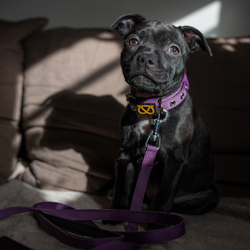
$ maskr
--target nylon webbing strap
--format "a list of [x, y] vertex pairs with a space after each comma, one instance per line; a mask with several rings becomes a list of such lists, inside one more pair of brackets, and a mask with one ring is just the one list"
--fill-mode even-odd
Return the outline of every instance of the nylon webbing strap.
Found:
[[[175, 239], [181, 236], [185, 233], [184, 220], [180, 216], [163, 212], [147, 211], [141, 211], [142, 204], [149, 177], [154, 163], [158, 148], [152, 145], [148, 145], [136, 186], [132, 201], [130, 210], [103, 209], [97, 210], [76, 210], [64, 204], [49, 202], [38, 203], [32, 207], [13, 207], [0, 210], [0, 220], [12, 215], [33, 211], [35, 217], [46, 232], [60, 240], [62, 242], [76, 248], [96, 250], [108, 250], [112, 249], [127, 250], [139, 249], [142, 244], [150, 244], [164, 242]], [[101, 229], [91, 220], [128, 221], [128, 227], [127, 232], [113, 232]], [[0, 250], [31, 250], [31, 249], [6, 237], [0, 237]], [[138, 222], [147, 223], [152, 223], [167, 224], [172, 226], [155, 230], [143, 231], [138, 231]]]
[[[148, 144], [146, 152], [143, 160], [141, 169], [138, 178], [134, 192], [130, 209], [132, 211], [140, 211], [142, 207], [143, 200], [148, 182], [154, 163], [156, 155], [158, 151], [158, 147]], [[138, 224], [132, 222], [128, 224], [128, 226], [127, 231], [131, 232], [135, 232], [138, 231]]]

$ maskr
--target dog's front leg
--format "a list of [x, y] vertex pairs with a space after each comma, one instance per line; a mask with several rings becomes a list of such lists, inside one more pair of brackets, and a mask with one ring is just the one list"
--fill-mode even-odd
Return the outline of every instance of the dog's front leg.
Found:
[[[181, 181], [181, 178], [187, 166], [187, 160], [183, 157], [176, 157], [181, 154], [179, 154], [168, 152], [168, 158], [165, 153], [164, 161], [161, 164], [165, 164], [162, 178], [160, 184], [159, 189], [156, 195], [152, 200], [150, 204], [150, 210], [155, 211], [167, 212], [171, 212], [173, 207], [173, 203]], [[149, 223], [147, 228], [151, 230], [157, 229], [168, 226], [170, 225], [163, 224]]]
[[135, 188], [136, 180], [136, 173], [134, 165], [131, 159], [130, 154], [128, 151], [123, 148], [121, 148], [119, 153], [118, 156], [115, 168], [116, 174], [115, 179], [115, 183], [113, 192], [113, 196], [112, 207], [115, 209], [130, 209], [131, 202], [134, 188]]
[[[115, 182], [113, 191], [112, 208], [115, 209], [124, 209], [129, 210], [131, 204], [133, 192], [136, 182], [136, 172], [128, 150], [124, 150], [122, 147], [119, 152], [115, 167], [116, 174], [115, 178]], [[122, 223], [122, 221], [114, 221], [102, 220], [103, 224], [107, 224], [107, 223], [115, 225], [115, 224]]]
[[174, 151], [168, 151], [168, 155], [161, 150], [161, 159], [163, 159], [162, 164], [164, 164], [164, 168], [163, 175], [161, 180], [159, 189], [156, 195], [152, 200], [150, 206], [150, 210], [154, 211], [171, 212], [172, 210], [174, 199], [179, 188], [183, 173], [187, 167], [188, 163], [187, 158], [187, 153], [185, 154], [182, 150], [178, 149]]
[[131, 201], [132, 201], [132, 197], [136, 182], [136, 171], [131, 155], [132, 149], [136, 143], [139, 139], [134, 130], [136, 126], [137, 121], [137, 117], [136, 113], [132, 111], [129, 105], [128, 105], [123, 116], [121, 120], [121, 129], [122, 145], [117, 158], [115, 168], [115, 183], [113, 192], [113, 196], [112, 207], [115, 209], [130, 209]]

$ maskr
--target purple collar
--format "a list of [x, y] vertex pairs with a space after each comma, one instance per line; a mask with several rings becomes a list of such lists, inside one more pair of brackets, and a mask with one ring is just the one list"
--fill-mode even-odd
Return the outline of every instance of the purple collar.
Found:
[[180, 86], [177, 91], [170, 95], [171, 96], [166, 96], [158, 98], [151, 98], [147, 99], [141, 98], [135, 98], [135, 97], [131, 95], [127, 95], [127, 99], [132, 110], [142, 115], [152, 115], [156, 113], [157, 113], [157, 107], [159, 108], [160, 103], [162, 104], [162, 108], [166, 110], [169, 110], [174, 108], [184, 101], [187, 95], [189, 88], [189, 82], [186, 74], [185, 74]]

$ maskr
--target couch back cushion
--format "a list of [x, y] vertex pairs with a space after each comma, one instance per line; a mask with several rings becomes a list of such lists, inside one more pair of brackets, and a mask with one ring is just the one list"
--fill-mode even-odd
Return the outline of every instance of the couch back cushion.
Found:
[[201, 51], [191, 54], [187, 66], [187, 72], [190, 82], [190, 93], [193, 99], [194, 106], [206, 125], [210, 134], [214, 153], [216, 166], [215, 171], [215, 179], [220, 182], [246, 185], [250, 185], [250, 145], [249, 141], [250, 137], [250, 104], [249, 100], [250, 86], [250, 73], [249, 69], [250, 61], [250, 37], [231, 38], [207, 39], [213, 53], [213, 57], [209, 58], [208, 54]]
[[40, 30], [47, 24], [47, 20], [43, 18], [38, 18], [34, 19], [31, 19], [18, 22], [11, 22], [0, 20], [0, 156], [0, 184], [5, 183], [16, 167], [16, 161], [21, 139], [19, 125], [21, 110], [21, 105], [23, 90], [23, 63], [24, 55], [22, 45], [22, 41], [36, 31]]
[[114, 168], [115, 158], [120, 145], [119, 124], [126, 103], [125, 94], [128, 90], [128, 86], [124, 81], [120, 65], [120, 55], [122, 47], [122, 39], [114, 33], [110, 33], [99, 29], [95, 30], [61, 28], [44, 31], [26, 42], [25, 85], [23, 112], [23, 127], [25, 131], [25, 135], [28, 154], [31, 161], [29, 168], [21, 178], [25, 181], [44, 189], [73, 190], [88, 192], [96, 192], [114, 176]]
[[195, 108], [202, 117], [210, 132], [215, 153], [250, 153], [250, 145], [249, 141], [250, 135], [250, 104], [249, 100], [250, 86], [249, 82], [250, 48], [250, 37], [243, 37], [245, 38], [207, 39], [213, 53], [213, 57], [209, 58], [209, 55], [205, 52], [200, 51], [190, 55], [187, 67], [187, 74], [189, 78], [191, 87], [190, 92], [193, 98]]

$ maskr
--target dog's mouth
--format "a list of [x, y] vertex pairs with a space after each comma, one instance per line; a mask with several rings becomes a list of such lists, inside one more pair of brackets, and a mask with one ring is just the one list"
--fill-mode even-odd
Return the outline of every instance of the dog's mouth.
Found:
[[129, 84], [132, 90], [136, 91], [135, 92], [134, 94], [138, 97], [144, 98], [148, 98], [152, 96], [153, 95], [158, 94], [158, 90], [157, 90], [154, 88], [158, 85], [157, 84], [154, 80], [147, 76], [143, 74], [139, 74], [141, 75], [135, 75], [132, 77], [127, 81]]
[[152, 92], [152, 87], [156, 85], [157, 84], [153, 79], [146, 75], [142, 74], [138, 75], [135, 75], [128, 79], [128, 82], [131, 87], [135, 90], [139, 92], [145, 93], [146, 92]]
[[148, 76], [144, 74], [137, 74], [139, 75], [135, 75], [130, 78], [130, 82], [139, 83], [147, 85], [156, 84], [156, 83], [153, 79]]

